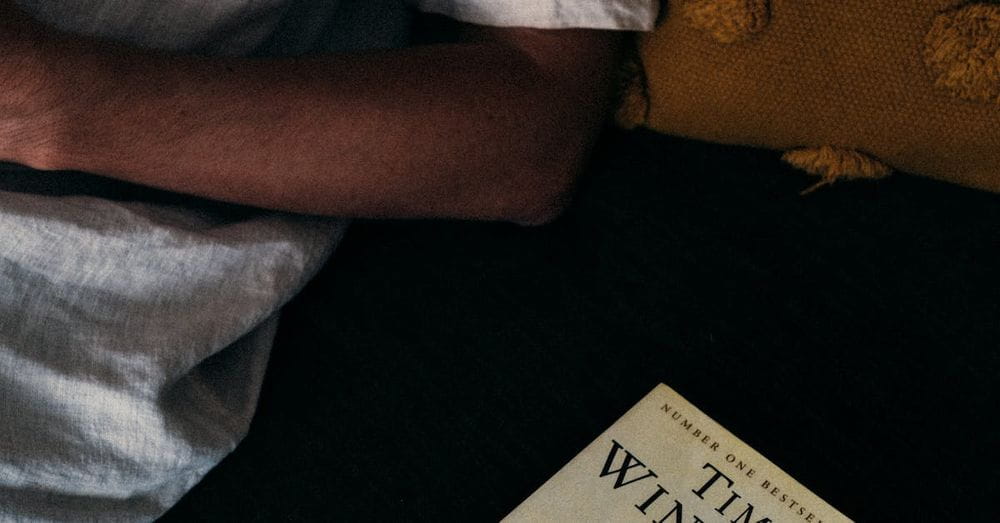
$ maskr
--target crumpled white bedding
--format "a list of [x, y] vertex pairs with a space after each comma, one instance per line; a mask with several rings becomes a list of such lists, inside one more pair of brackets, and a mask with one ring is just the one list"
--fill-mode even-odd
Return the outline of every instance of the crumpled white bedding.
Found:
[[0, 191], [0, 464], [0, 520], [77, 520], [91, 516], [102, 521], [148, 519], [157, 517], [235, 447], [248, 429], [275, 330], [278, 309], [304, 285], [328, 256], [344, 230], [346, 222], [273, 213], [247, 213], [205, 203], [175, 204], [124, 202], [86, 196], [54, 196]]

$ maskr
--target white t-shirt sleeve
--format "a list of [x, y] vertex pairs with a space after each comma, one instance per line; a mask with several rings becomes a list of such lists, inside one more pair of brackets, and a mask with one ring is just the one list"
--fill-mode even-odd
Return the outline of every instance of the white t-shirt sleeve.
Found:
[[658, 14], [660, 0], [409, 0], [418, 10], [439, 14], [470, 23], [493, 26], [547, 28], [584, 28], [641, 31], [653, 29]]

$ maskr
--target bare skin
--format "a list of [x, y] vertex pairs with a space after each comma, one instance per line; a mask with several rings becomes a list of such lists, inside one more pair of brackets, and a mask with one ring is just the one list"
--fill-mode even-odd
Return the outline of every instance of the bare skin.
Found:
[[326, 215], [369, 217], [449, 217], [543, 223], [558, 215], [603, 121], [620, 34], [605, 31], [500, 29], [466, 26], [459, 42], [392, 51], [272, 60], [188, 57], [154, 52], [53, 32], [22, 16], [5, 0], [0, 2], [0, 159], [48, 170], [80, 170], [187, 194], [281, 210]]

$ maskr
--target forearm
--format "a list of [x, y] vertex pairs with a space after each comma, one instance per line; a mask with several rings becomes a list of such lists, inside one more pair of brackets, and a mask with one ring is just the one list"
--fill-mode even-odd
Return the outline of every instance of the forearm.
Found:
[[[489, 42], [444, 45], [359, 55], [332, 56], [299, 60], [259, 60], [180, 57], [145, 52], [94, 42], [59, 46], [58, 65], [45, 73], [55, 78], [46, 125], [31, 130], [38, 142], [34, 150], [22, 148], [21, 159], [42, 168], [88, 171], [174, 191], [264, 207], [319, 214], [383, 217], [442, 216], [530, 221], [545, 220], [576, 170], [600, 120], [606, 90], [573, 84], [514, 48]], [[607, 73], [596, 66], [591, 77], [571, 80], [606, 85]]]

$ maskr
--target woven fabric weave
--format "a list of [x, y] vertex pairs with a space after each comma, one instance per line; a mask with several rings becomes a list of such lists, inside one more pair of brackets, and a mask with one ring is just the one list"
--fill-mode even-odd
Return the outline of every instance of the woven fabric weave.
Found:
[[[648, 111], [642, 124], [667, 133], [721, 142], [784, 149], [829, 146], [869, 153], [899, 170], [921, 174], [973, 187], [1000, 192], [1000, 100], [974, 100], [941, 86], [927, 60], [941, 43], [928, 36], [935, 23], [965, 8], [1000, 18], [1000, 4], [993, 2], [971, 6], [952, 0], [771, 0], [769, 25], [740, 40], [724, 44], [683, 16], [685, 2], [673, 3], [662, 25], [642, 42], [641, 55], [647, 78]], [[986, 57], [980, 79], [1000, 66], [1000, 49], [978, 49]], [[990, 45], [999, 39], [980, 34], [979, 41]], [[973, 40], [959, 34], [956, 46]], [[990, 31], [988, 23], [967, 30]], [[633, 99], [629, 113], [638, 116]]]

